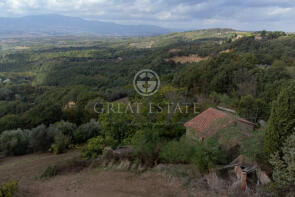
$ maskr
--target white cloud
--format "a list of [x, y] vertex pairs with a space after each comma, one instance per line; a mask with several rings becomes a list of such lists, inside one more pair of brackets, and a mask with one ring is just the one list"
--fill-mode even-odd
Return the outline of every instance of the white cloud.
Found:
[[128, 24], [149, 24], [162, 25], [168, 27], [178, 27], [190, 29], [197, 28], [214, 27], [230, 27], [244, 29], [265, 29], [265, 26], [287, 31], [295, 27], [292, 21], [295, 17], [295, 0], [246, 0], [180, 0], [0, 0], [0, 16], [19, 16], [39, 14], [47, 14], [49, 13], [80, 17], [89, 19], [107, 21]]
[[156, 18], [160, 20], [168, 20], [172, 18], [172, 13], [169, 11], [163, 11], [161, 12], [156, 14], [155, 17]]
[[277, 7], [277, 8], [272, 9], [269, 14], [272, 15], [285, 14], [291, 11], [293, 9], [291, 8], [281, 8]]

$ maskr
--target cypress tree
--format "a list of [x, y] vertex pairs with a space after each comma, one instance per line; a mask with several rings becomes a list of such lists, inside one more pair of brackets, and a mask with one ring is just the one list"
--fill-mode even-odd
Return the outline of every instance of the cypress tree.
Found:
[[265, 147], [265, 151], [269, 157], [273, 153], [277, 151], [281, 151], [282, 145], [288, 136], [295, 132], [295, 83], [293, 80], [288, 86], [281, 91], [276, 100], [272, 103], [272, 107], [271, 114], [266, 127], [264, 139]]

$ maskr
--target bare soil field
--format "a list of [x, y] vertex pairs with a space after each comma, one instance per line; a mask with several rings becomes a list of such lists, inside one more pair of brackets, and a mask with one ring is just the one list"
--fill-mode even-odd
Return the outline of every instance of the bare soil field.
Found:
[[23, 192], [24, 196], [53, 197], [69, 197], [67, 196], [76, 197], [95, 197], [99, 196], [106, 197], [131, 197], [135, 196], [146, 197], [153, 197], [151, 196], [160, 197], [185, 197], [192, 196], [179, 185], [171, 184], [166, 180], [160, 177], [151, 174], [147, 175], [138, 175], [134, 173], [125, 171], [120, 171], [97, 169], [90, 170], [85, 170], [80, 173], [57, 176], [42, 182], [37, 182], [30, 186], [23, 188]]
[[30, 47], [22, 46], [16, 46], [15, 49], [18, 50], [23, 50], [30, 49]]
[[180, 49], [174, 48], [172, 49], [171, 49], [167, 52], [171, 53], [180, 52], [182, 50]]
[[0, 184], [10, 180], [19, 180], [19, 188], [16, 196], [25, 197], [95, 197], [134, 197], [132, 196], [151, 197], [153, 196], [158, 197], [177, 197], [184, 197], [193, 196], [180, 182], [172, 181], [167, 178], [151, 172], [147, 172], [140, 174], [133, 172], [120, 170], [99, 168], [89, 168], [87, 167], [78, 172], [69, 171], [47, 179], [40, 179], [40, 176], [48, 166], [57, 165], [68, 162], [79, 156], [79, 152], [70, 152], [62, 155], [44, 154], [37, 154], [15, 157], [2, 158], [0, 161]]
[[153, 45], [155, 41], [151, 41], [147, 42], [140, 42], [130, 43], [129, 46], [143, 49], [146, 48], [152, 48], [152, 44]]
[[229, 49], [225, 49], [227, 50], [220, 51], [220, 54], [225, 53], [229, 53], [233, 50]]
[[197, 63], [204, 60], [206, 60], [210, 57], [199, 57], [198, 55], [192, 54], [188, 56], [177, 56], [170, 58], [165, 59], [165, 61], [172, 61], [176, 63], [182, 63], [180, 64], [191, 63]]
[[46, 169], [49, 166], [55, 165], [69, 161], [75, 157], [79, 157], [80, 153], [75, 151], [74, 152], [70, 152], [66, 154], [59, 155], [49, 154], [51, 153], [33, 154], [28, 155], [13, 157], [8, 157], [0, 159], [0, 184], [1, 184], [10, 180], [16, 180], [23, 184], [34, 182]]

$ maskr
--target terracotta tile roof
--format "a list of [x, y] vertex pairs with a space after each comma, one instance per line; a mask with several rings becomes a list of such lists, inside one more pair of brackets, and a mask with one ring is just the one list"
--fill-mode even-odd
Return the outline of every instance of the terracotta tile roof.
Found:
[[[219, 129], [227, 126], [227, 123], [231, 123], [233, 120], [229, 115], [224, 112], [221, 111], [213, 108], [208, 108], [208, 109], [189, 121], [184, 124], [185, 127], [189, 127], [195, 129], [200, 135], [205, 136], [210, 135], [210, 133], [215, 133], [213, 132]], [[228, 119], [228, 121], [222, 124], [215, 124], [218, 120], [222, 120], [223, 119]]]

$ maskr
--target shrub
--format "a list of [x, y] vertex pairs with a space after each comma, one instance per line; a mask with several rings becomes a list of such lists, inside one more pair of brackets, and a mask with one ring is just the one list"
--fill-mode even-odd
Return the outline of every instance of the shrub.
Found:
[[161, 161], [169, 163], [189, 163], [194, 153], [194, 146], [190, 143], [187, 141], [185, 137], [183, 137], [178, 141], [174, 140], [167, 143], [162, 146], [161, 145], [159, 156], [161, 160]]
[[0, 139], [0, 145], [2, 152], [3, 150], [6, 155], [21, 155], [26, 153], [27, 152], [28, 144], [28, 139], [27, 132], [22, 132], [24, 131], [20, 129], [16, 129], [18, 130], [5, 131], [1, 134]]
[[92, 138], [88, 140], [88, 142], [82, 149], [83, 156], [89, 159], [93, 159], [95, 158], [102, 153], [103, 148], [104, 150], [105, 145], [105, 141], [103, 137], [99, 136], [98, 137]]
[[207, 171], [215, 165], [218, 164], [224, 164], [226, 160], [226, 153], [220, 146], [217, 139], [213, 137], [205, 140], [203, 143], [199, 142], [198, 141], [195, 147], [195, 152], [191, 160], [192, 164], [196, 165], [200, 170], [201, 172], [205, 172]]
[[49, 128], [51, 131], [52, 132], [56, 134], [61, 133], [67, 136], [68, 136], [72, 137], [74, 132], [77, 128], [76, 124], [69, 122], [62, 121], [60, 122], [56, 122], [58, 123], [51, 124]]
[[[134, 135], [134, 129], [135, 125], [133, 124], [134, 118], [130, 114], [124, 113], [104, 113], [106, 114], [101, 114], [100, 119], [103, 129], [102, 133], [106, 136], [110, 136], [114, 139], [118, 141], [120, 144], [125, 139]], [[114, 106], [115, 111], [116, 109], [117, 106]]]
[[72, 142], [72, 137], [74, 132], [77, 128], [78, 127], [74, 124], [69, 122], [62, 121], [53, 124], [49, 126], [48, 132], [53, 138], [54, 139], [51, 146], [51, 152], [52, 150], [55, 154], [59, 154], [65, 152], [65, 151], [69, 146]]
[[104, 142], [105, 146], [110, 147], [113, 149], [116, 149], [118, 145], [118, 141], [116, 140], [110, 136], [106, 136], [104, 140]]
[[265, 103], [260, 99], [256, 99], [251, 96], [252, 95], [248, 95], [246, 96], [242, 96], [237, 109], [240, 116], [248, 119], [254, 122], [257, 122], [259, 117], [260, 118], [263, 119], [267, 119], [268, 117], [268, 107], [266, 103]]
[[0, 197], [12, 197], [16, 191], [18, 187], [18, 182], [16, 181], [10, 181], [6, 183], [1, 186], [0, 187]]
[[263, 151], [264, 141], [263, 136], [263, 132], [260, 128], [260, 130], [253, 132], [251, 136], [248, 138], [242, 141], [240, 145], [240, 153], [255, 161], [261, 161], [264, 157]]
[[175, 124], [170, 124], [166, 125], [160, 124], [153, 124], [154, 128], [158, 130], [159, 132], [160, 137], [163, 138], [168, 139], [166, 140], [173, 139], [178, 139], [185, 134], [186, 130], [184, 126], [177, 123]]
[[224, 94], [219, 94], [220, 98], [219, 96], [221, 104], [227, 106], [231, 106], [232, 104], [233, 103], [231, 99], [228, 95]]
[[143, 163], [147, 165], [153, 165], [158, 159], [159, 152], [161, 143], [159, 132], [157, 129], [151, 129], [147, 128], [147, 129], [137, 131], [133, 137], [131, 141], [132, 145], [134, 145], [134, 153], [137, 158]]
[[275, 182], [277, 187], [281, 189], [294, 188], [295, 184], [295, 162], [294, 164], [295, 158], [295, 132], [294, 134], [288, 137], [283, 146], [282, 151], [282, 155], [281, 157], [279, 151], [278, 151], [271, 156], [270, 162], [273, 166], [273, 179]]
[[56, 166], [50, 166], [47, 168], [46, 169], [42, 174], [40, 177], [41, 178], [49, 178], [55, 176], [56, 176], [57, 172], [57, 170]]
[[76, 130], [74, 131], [73, 135], [73, 139], [75, 143], [83, 143], [87, 141], [89, 139], [96, 136], [101, 135], [101, 130], [102, 130], [101, 126], [98, 122], [93, 119], [89, 122], [84, 124], [83, 124]]
[[54, 140], [55, 133], [49, 130], [46, 126], [42, 124], [31, 130], [29, 138], [29, 147], [33, 152], [40, 151], [47, 151]]
[[52, 150], [54, 154], [59, 154], [64, 153], [69, 146], [71, 142], [71, 138], [70, 137], [65, 135], [61, 133], [58, 133], [54, 138], [54, 144], [51, 145], [51, 150]]

